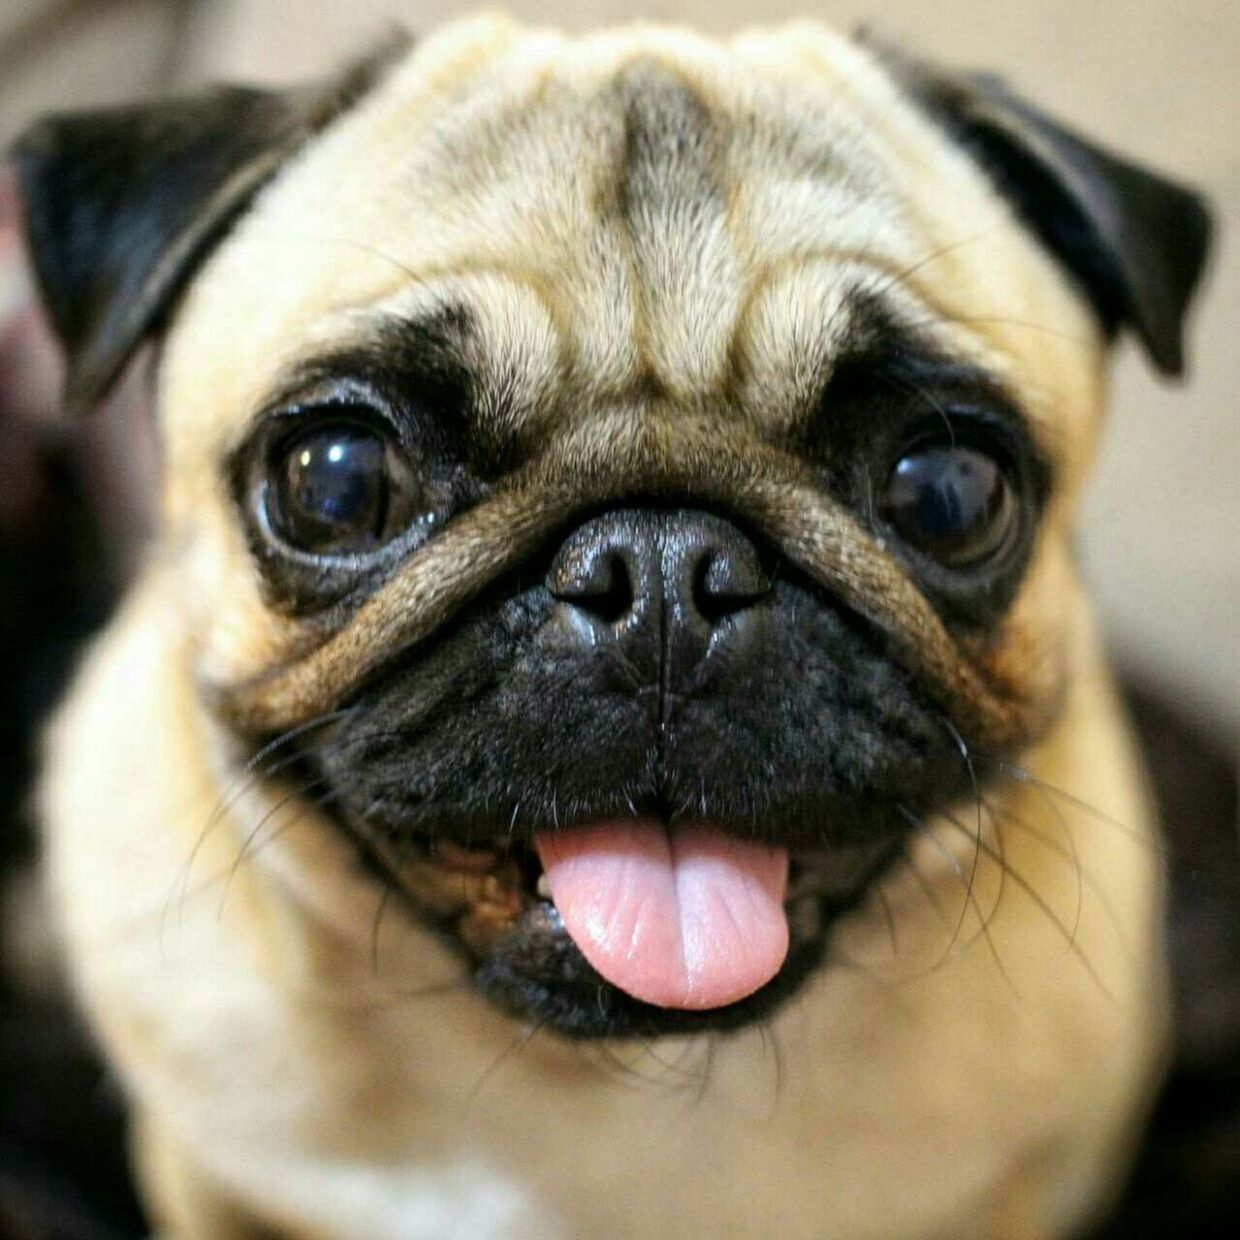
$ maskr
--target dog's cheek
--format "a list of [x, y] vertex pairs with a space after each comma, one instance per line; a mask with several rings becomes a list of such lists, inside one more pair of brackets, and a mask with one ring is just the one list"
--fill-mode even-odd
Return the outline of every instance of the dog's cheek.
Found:
[[169, 605], [181, 619], [181, 631], [189, 636], [195, 675], [206, 687], [244, 683], [311, 647], [318, 635], [294, 617], [274, 613], [265, 601], [260, 571], [243, 534], [230, 497], [214, 483], [210, 469], [187, 470], [182, 480], [170, 480], [165, 487], [164, 517], [152, 565], [155, 572], [164, 574]]
[[314, 757], [348, 809], [384, 830], [441, 829], [467, 835], [476, 822], [506, 823], [517, 813], [528, 826], [551, 814], [571, 815], [573, 804], [596, 794], [598, 787], [640, 771], [646, 761], [639, 707], [631, 697], [610, 692], [598, 662], [542, 640], [552, 600], [539, 588], [492, 607], [478, 607], [449, 625], [440, 637], [389, 666], [355, 702], [346, 723], [317, 745]]
[[687, 707], [679, 757], [686, 770], [716, 770], [736, 816], [751, 819], [763, 830], [815, 842], [863, 837], [904, 828], [904, 819], [891, 808], [898, 802], [917, 812], [961, 790], [964, 771], [943, 709], [922, 691], [875, 629], [826, 598], [784, 582], [778, 588], [779, 605], [744, 674], [721, 682], [713, 693]]
[[1091, 611], [1064, 528], [1052, 526], [1040, 532], [1037, 549], [1015, 599], [1002, 619], [988, 632], [962, 641], [989, 683], [1005, 698], [1018, 706], [1022, 716], [1034, 722], [1025, 742], [1034, 742], [1053, 723], [1063, 705], [1083, 634], [1090, 621]]

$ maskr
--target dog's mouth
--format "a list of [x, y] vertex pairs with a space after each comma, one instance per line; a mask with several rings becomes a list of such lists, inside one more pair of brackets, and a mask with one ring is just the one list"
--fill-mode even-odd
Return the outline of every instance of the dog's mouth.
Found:
[[[967, 792], [969, 773], [940, 708], [894, 656], [883, 633], [791, 573], [764, 583], [761, 598], [716, 597], [702, 585], [716, 561], [765, 574], [764, 561], [739, 531], [710, 514], [625, 513], [604, 529], [602, 566], [629, 583], [620, 603], [597, 590], [568, 603], [544, 585], [507, 582], [475, 604], [432, 644], [393, 659], [363, 689], [344, 717], [310, 732], [304, 751], [309, 773], [329, 789], [331, 813], [392, 891], [466, 957], [475, 990], [510, 1013], [570, 1036], [648, 1036], [743, 1026], [768, 1015], [824, 962], [834, 921], [864, 900], [923, 814]], [[658, 568], [639, 537], [645, 521], [660, 531]]]
[[385, 875], [419, 915], [441, 929], [468, 956], [478, 990], [505, 1009], [575, 1036], [651, 1035], [740, 1026], [765, 1015], [795, 990], [821, 960], [830, 924], [858, 900], [900, 847], [892, 838], [815, 848], [793, 848], [746, 839], [713, 823], [667, 823], [655, 817], [631, 817], [535, 833], [529, 842], [506, 837], [462, 843], [429, 835], [401, 845], [400, 856], [370, 849]]

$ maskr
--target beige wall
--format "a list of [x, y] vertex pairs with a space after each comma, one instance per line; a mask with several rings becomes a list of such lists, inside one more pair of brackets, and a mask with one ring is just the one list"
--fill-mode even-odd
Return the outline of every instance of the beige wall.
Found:
[[[938, 59], [1001, 70], [1028, 93], [1084, 130], [1209, 190], [1224, 234], [1193, 335], [1191, 384], [1182, 391], [1159, 385], [1130, 346], [1121, 351], [1116, 369], [1115, 412], [1083, 534], [1083, 556], [1116, 646], [1129, 662], [1166, 688], [1185, 693], [1232, 726], [1240, 725], [1240, 453], [1240, 267], [1233, 261], [1229, 236], [1240, 222], [1240, 0], [905, 0], [774, 2], [758, 7], [731, 0], [577, 0], [514, 0], [505, 7], [525, 18], [576, 27], [639, 17], [688, 23], [711, 31], [811, 15], [848, 29], [864, 21]], [[418, 31], [474, 7], [441, 0], [214, 0], [178, 4], [134, 0], [54, 5], [38, 0], [0, 0], [0, 138], [34, 110], [80, 101], [123, 97], [153, 89], [162, 81], [188, 82], [224, 75], [286, 80], [323, 67], [372, 39], [396, 18]]]

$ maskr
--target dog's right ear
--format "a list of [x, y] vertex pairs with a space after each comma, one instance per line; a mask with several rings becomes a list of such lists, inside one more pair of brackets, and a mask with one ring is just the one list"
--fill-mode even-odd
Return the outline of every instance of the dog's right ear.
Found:
[[1013, 93], [993, 74], [947, 72], [902, 53], [863, 31], [859, 36], [909, 94], [973, 158], [1012, 207], [1016, 217], [1060, 263], [1092, 305], [1109, 336], [1119, 327], [1131, 328], [1160, 372], [1174, 377], [1184, 373], [1184, 321], [1203, 274], [1212, 235], [1211, 218], [1204, 199], [1193, 190], [1099, 146]]
[[68, 367], [63, 404], [73, 414], [91, 409], [107, 393], [138, 346], [159, 327], [193, 272], [258, 190], [294, 152], [369, 89], [380, 72], [404, 46], [403, 42], [367, 59], [331, 82], [285, 91], [219, 87], [180, 98], [86, 112], [55, 114], [36, 122], [17, 142], [14, 152], [27, 244], [50, 320], [65, 349]]

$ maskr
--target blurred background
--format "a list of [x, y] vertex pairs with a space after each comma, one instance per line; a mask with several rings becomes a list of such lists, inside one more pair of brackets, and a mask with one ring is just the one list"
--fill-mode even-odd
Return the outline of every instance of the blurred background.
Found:
[[[1180, 1064], [1159, 1114], [1166, 1140], [1149, 1148], [1115, 1235], [1157, 1234], [1156, 1205], [1180, 1196], [1179, 1228], [1240, 1220], [1240, 885], [1236, 885], [1234, 761], [1240, 729], [1240, 347], [1240, 266], [1232, 260], [1230, 240], [1240, 222], [1240, 0], [936, 0], [768, 0], [760, 7], [732, 0], [511, 0], [504, 7], [523, 19], [576, 29], [639, 18], [688, 24], [712, 33], [808, 15], [848, 30], [863, 24], [942, 63], [997, 70], [1030, 97], [1093, 137], [1204, 189], [1213, 202], [1222, 237], [1190, 334], [1191, 381], [1182, 389], [1161, 385], [1129, 344], [1116, 355], [1112, 417], [1080, 537], [1082, 558], [1151, 754], [1179, 862], [1178, 943], [1182, 949]], [[124, 1183], [119, 1104], [66, 1015], [37, 925], [27, 790], [37, 723], [58, 692], [76, 647], [103, 617], [141, 550], [154, 471], [141, 372], [88, 424], [66, 428], [55, 416], [58, 363], [32, 314], [18, 249], [12, 184], [0, 181], [0, 682], [0, 914], [5, 957], [17, 965], [0, 997], [0, 1236], [134, 1235], [140, 1224]], [[0, 147], [43, 111], [129, 100], [222, 78], [281, 83], [325, 71], [399, 23], [418, 33], [474, 7], [445, 0], [0, 0]], [[1193, 1170], [1216, 1177], [1196, 1190], [1184, 1187]]]

